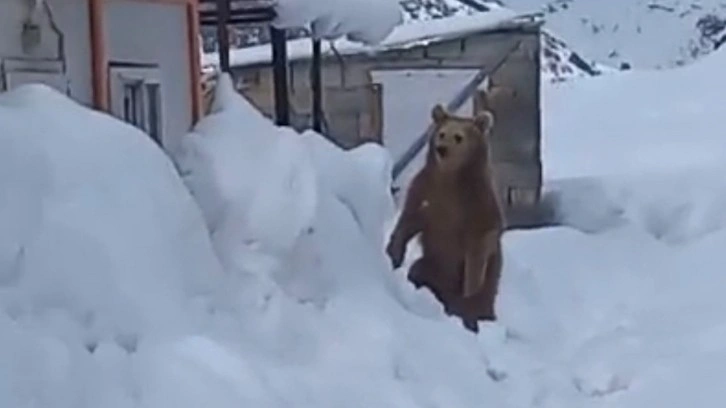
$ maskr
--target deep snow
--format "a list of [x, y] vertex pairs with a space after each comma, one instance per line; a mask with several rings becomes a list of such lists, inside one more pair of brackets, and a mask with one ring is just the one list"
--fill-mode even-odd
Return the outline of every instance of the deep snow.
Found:
[[388, 192], [391, 158], [382, 148], [369, 144], [345, 153], [314, 133], [299, 134], [273, 126], [232, 90], [228, 77], [222, 77], [213, 112], [184, 139], [175, 167], [150, 139], [131, 126], [86, 109], [43, 86], [24, 86], [0, 97], [0, 325], [0, 406], [85, 407], [420, 407], [646, 407], [721, 406], [726, 400], [720, 390], [726, 355], [726, 320], [723, 308], [726, 183], [722, 179], [726, 140], [719, 132], [725, 86], [717, 80], [726, 64], [726, 53], [720, 52], [682, 69], [658, 73], [631, 72], [544, 86], [544, 158], [548, 190], [557, 198], [564, 226], [505, 235], [505, 269], [499, 301], [500, 319], [475, 337], [444, 315], [429, 293], [412, 289], [400, 271], [392, 271], [382, 249], [395, 212]]
[[44, 85], [28, 85], [0, 95], [0, 278], [0, 407], [57, 407], [130, 406], [143, 384], [132, 374], [136, 358], [131, 357], [159, 339], [179, 336], [194, 327], [195, 299], [211, 292], [214, 282], [222, 278], [222, 269], [213, 253], [199, 209], [178, 176], [170, 160], [139, 131], [108, 116], [88, 110]]

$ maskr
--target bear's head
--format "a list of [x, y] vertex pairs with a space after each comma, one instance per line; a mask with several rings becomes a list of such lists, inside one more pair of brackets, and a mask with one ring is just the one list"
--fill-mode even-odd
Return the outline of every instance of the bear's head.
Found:
[[492, 113], [488, 111], [482, 111], [473, 117], [463, 117], [451, 115], [439, 104], [434, 107], [431, 114], [436, 129], [429, 145], [429, 160], [438, 168], [446, 172], [455, 172], [470, 164], [479, 163], [488, 164], [489, 156], [489, 135], [494, 123], [494, 118]]

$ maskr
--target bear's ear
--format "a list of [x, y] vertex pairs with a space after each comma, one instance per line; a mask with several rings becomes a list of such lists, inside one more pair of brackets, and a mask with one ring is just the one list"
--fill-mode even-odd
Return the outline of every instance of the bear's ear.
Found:
[[494, 116], [490, 111], [486, 110], [481, 110], [474, 118], [474, 122], [477, 127], [484, 133], [488, 133], [492, 129], [494, 125]]
[[445, 121], [448, 117], [448, 115], [444, 108], [441, 104], [438, 104], [432, 109], [431, 116], [435, 124], [440, 124]]

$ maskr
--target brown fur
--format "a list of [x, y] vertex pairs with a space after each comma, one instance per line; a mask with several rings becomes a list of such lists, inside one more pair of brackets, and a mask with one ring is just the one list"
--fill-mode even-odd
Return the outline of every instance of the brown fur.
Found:
[[[444, 306], [446, 313], [458, 316], [469, 330], [478, 332], [478, 321], [496, 319], [494, 307], [502, 268], [502, 257], [500, 238], [503, 231], [503, 218], [489, 162], [489, 144], [487, 139], [494, 122], [492, 114], [486, 110], [473, 118], [467, 118], [450, 115], [438, 104], [431, 113], [437, 129], [429, 144], [426, 164], [410, 183], [402, 213], [388, 243], [387, 252], [396, 269], [403, 263], [407, 242], [420, 233], [423, 256], [410, 267], [408, 278], [417, 287], [426, 286]], [[445, 156], [439, 153], [446, 149]]]

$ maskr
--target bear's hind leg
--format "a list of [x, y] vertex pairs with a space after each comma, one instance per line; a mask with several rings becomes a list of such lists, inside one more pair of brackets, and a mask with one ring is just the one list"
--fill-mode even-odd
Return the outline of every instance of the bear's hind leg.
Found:
[[439, 303], [443, 304], [444, 311], [447, 315], [456, 314], [452, 309], [452, 303], [454, 296], [452, 289], [446, 285], [444, 279], [448, 276], [438, 268], [438, 264], [431, 259], [424, 256], [416, 261], [409, 270], [408, 276], [408, 280], [418, 289], [425, 287], [432, 293]]
[[431, 267], [431, 262], [427, 259], [425, 257], [421, 257], [414, 262], [411, 266], [408, 273], [407, 277], [410, 282], [418, 289], [424, 286], [428, 286], [428, 282], [430, 281]]
[[465, 328], [475, 334], [479, 333], [479, 328], [478, 321], [475, 319], [471, 319], [461, 318], [462, 323]]
[[503, 264], [503, 255], [500, 248], [493, 254], [491, 256], [487, 264], [486, 276], [482, 290], [482, 311], [481, 318], [484, 320], [496, 320], [495, 306], [501, 275]]

